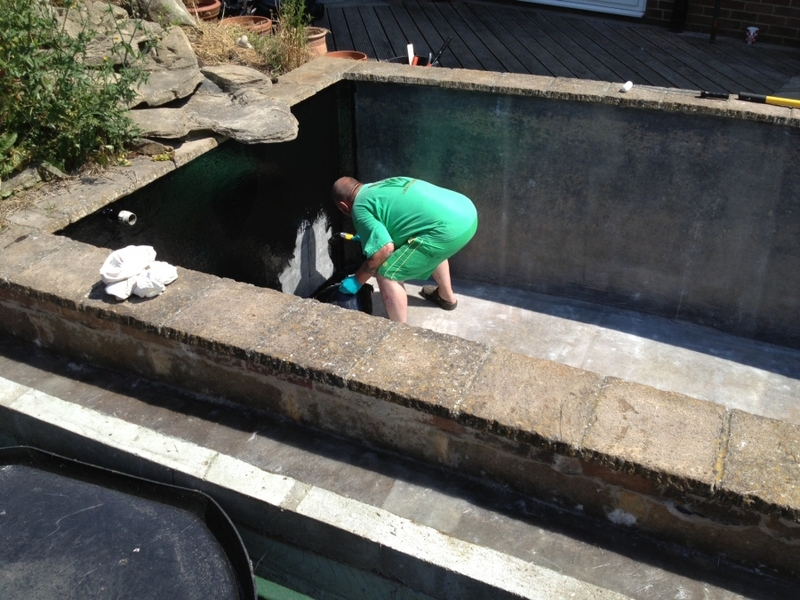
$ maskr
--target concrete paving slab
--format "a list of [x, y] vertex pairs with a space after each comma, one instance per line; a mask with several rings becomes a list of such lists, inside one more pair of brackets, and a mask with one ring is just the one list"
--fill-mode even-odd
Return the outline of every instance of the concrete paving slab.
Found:
[[[406, 287], [409, 298], [409, 324], [593, 372], [716, 403], [726, 407], [800, 425], [800, 351], [733, 336], [686, 322], [573, 300], [455, 279], [454, 284], [460, 307], [449, 313], [418, 297], [422, 282], [407, 282]], [[373, 299], [375, 316], [386, 316], [377, 290]]]

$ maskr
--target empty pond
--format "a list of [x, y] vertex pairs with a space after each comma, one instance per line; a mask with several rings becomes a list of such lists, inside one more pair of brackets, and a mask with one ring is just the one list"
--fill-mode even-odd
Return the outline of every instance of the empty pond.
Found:
[[[799, 422], [794, 399], [800, 387], [800, 309], [794, 289], [800, 282], [800, 250], [796, 241], [800, 228], [798, 131], [790, 128], [720, 117], [653, 110], [631, 110], [603, 104], [415, 86], [343, 81], [294, 107], [301, 133], [292, 143], [247, 147], [230, 142], [60, 232], [69, 237], [112, 249], [136, 243], [155, 246], [159, 259], [189, 268], [308, 297], [339, 268], [359, 261], [356, 244], [328, 243], [334, 233], [347, 228], [329, 202], [330, 183], [345, 172], [367, 181], [398, 174], [411, 174], [467, 193], [477, 205], [482, 223], [473, 241], [451, 261], [462, 299], [460, 310], [447, 315], [420, 301], [411, 300], [410, 323], [776, 418]], [[137, 214], [135, 225], [122, 224], [116, 217], [123, 209]]]

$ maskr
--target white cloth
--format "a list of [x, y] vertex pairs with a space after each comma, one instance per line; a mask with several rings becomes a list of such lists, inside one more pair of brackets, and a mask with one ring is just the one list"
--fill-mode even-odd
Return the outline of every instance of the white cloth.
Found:
[[155, 259], [156, 253], [153, 247], [149, 246], [131, 246], [133, 245], [114, 251], [109, 255], [100, 269], [100, 274], [104, 283], [110, 284], [122, 281], [128, 279], [137, 275], [151, 264]]
[[132, 293], [143, 298], [148, 298], [160, 295], [178, 276], [176, 268], [168, 263], [160, 261], [155, 261], [156, 251], [150, 246], [129, 246], [125, 248], [112, 252], [106, 260], [100, 270], [101, 277], [106, 286], [106, 292], [120, 300], [126, 300]]
[[178, 275], [175, 267], [165, 262], [155, 261], [135, 278], [135, 283], [131, 292], [140, 297], [146, 298], [158, 296], [165, 290], [166, 286], [174, 281]]
[[115, 297], [119, 300], [125, 300], [131, 295], [135, 282], [136, 277], [132, 277], [121, 281], [107, 285], [105, 289], [106, 293]]

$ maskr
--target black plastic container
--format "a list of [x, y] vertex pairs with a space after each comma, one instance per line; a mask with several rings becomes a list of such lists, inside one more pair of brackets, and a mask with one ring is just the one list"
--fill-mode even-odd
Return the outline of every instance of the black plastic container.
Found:
[[343, 293], [339, 291], [339, 286], [343, 278], [337, 278], [334, 280], [330, 280], [319, 289], [312, 297], [317, 300], [324, 303], [334, 304], [346, 309], [357, 310], [371, 315], [373, 313], [372, 296], [374, 289], [372, 285], [368, 284], [364, 284], [359, 290], [357, 294], [352, 295]]
[[79, 598], [87, 600], [113, 598], [136, 600], [154, 598], [183, 599], [256, 600], [256, 590], [251, 563], [239, 535], [228, 517], [214, 500], [199, 491], [138, 478], [27, 447], [0, 448], [0, 574], [0, 597], [4, 600], [24, 600], [50, 598]]

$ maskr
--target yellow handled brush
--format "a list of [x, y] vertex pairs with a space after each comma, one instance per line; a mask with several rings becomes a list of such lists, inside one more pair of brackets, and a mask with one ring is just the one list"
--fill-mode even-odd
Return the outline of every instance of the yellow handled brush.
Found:
[[738, 99], [748, 101], [762, 103], [793, 108], [800, 108], [800, 100], [780, 97], [755, 94], [742, 92], [738, 94]]

